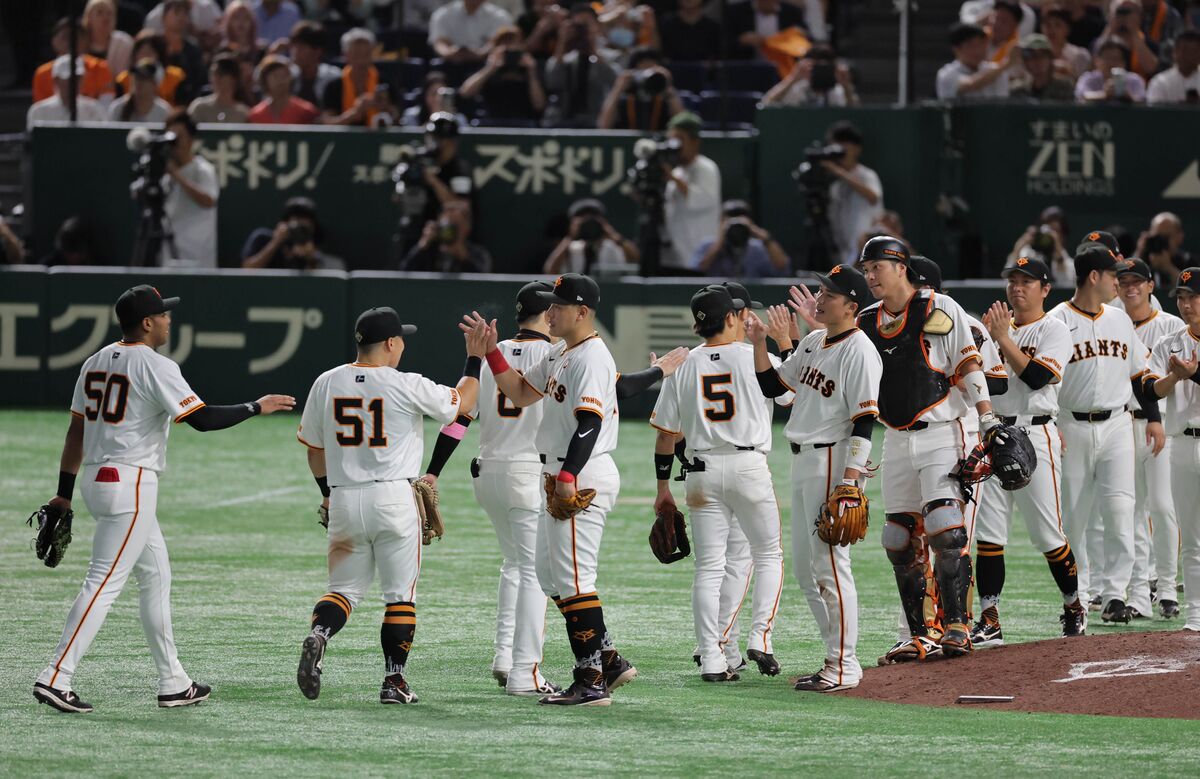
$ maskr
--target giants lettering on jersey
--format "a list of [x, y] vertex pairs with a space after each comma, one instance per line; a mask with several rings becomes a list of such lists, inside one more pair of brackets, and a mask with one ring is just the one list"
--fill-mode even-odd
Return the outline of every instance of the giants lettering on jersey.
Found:
[[1089, 340], [1074, 344], [1074, 351], [1069, 363], [1073, 364], [1079, 361], [1099, 357], [1114, 357], [1124, 360], [1128, 359], [1129, 345], [1114, 339], [1098, 339], [1093, 347], [1093, 342]]
[[820, 392], [822, 396], [827, 398], [831, 397], [836, 390], [836, 384], [833, 379], [827, 378], [824, 373], [812, 366], [803, 366], [800, 375], [800, 383], [813, 389]]
[[548, 382], [546, 394], [561, 404], [565, 399], [567, 390], [566, 386], [560, 383], [553, 377]]

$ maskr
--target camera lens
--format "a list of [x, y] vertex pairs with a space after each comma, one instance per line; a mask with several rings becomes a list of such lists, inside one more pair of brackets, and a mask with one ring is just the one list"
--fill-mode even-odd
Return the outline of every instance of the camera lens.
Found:
[[728, 225], [725, 232], [725, 242], [732, 248], [736, 250], [744, 248], [748, 245], [750, 238], [750, 229], [744, 220], [732, 220]]
[[576, 235], [579, 239], [589, 243], [599, 240], [604, 234], [603, 228], [599, 220], [594, 217], [588, 217], [581, 222]]

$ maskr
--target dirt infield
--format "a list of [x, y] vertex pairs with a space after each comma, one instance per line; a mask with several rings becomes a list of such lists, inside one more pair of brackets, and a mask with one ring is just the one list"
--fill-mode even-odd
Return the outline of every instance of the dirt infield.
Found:
[[1051, 640], [979, 650], [966, 657], [930, 662], [867, 668], [859, 688], [841, 694], [864, 699], [932, 706], [954, 706], [959, 695], [991, 695], [1014, 696], [1013, 702], [977, 704], [987, 709], [1142, 717], [1200, 719], [1200, 634], [1193, 631], [1120, 633]]

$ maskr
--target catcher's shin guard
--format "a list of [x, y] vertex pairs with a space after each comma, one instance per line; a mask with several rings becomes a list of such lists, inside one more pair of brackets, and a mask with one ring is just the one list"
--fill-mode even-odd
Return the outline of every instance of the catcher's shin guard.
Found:
[[925, 506], [925, 524], [929, 537], [929, 544], [934, 553], [934, 568], [939, 590], [945, 622], [958, 624], [967, 622], [967, 599], [971, 584], [972, 571], [970, 557], [966, 549], [968, 542], [960, 506], [954, 501], [935, 501]]
[[892, 565], [903, 610], [912, 636], [925, 635], [927, 631], [924, 609], [926, 592], [924, 566], [918, 559], [912, 544], [911, 532], [916, 520], [908, 514], [888, 514], [882, 537], [883, 544]]

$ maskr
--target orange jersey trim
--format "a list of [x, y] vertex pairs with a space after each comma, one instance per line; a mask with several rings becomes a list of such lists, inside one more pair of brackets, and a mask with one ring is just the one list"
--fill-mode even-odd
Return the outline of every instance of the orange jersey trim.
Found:
[[658, 425], [653, 422], [649, 422], [650, 426], [653, 427], [661, 432], [671, 435], [679, 435], [681, 431], [675, 431], [662, 427]]
[[185, 419], [206, 406], [206, 403], [201, 402], [196, 406], [186, 411], [175, 418], [174, 423], [177, 424], [185, 420]]

